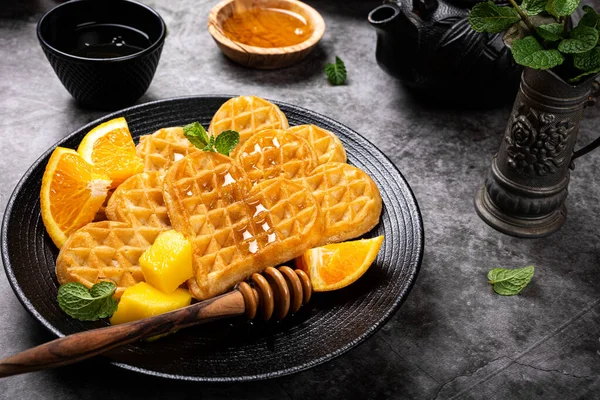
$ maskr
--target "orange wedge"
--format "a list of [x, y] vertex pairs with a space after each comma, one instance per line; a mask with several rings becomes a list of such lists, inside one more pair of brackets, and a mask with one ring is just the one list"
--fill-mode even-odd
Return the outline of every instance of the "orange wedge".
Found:
[[309, 250], [296, 259], [296, 267], [305, 271], [311, 279], [313, 290], [317, 292], [329, 291], [339, 289], [349, 285], [354, 282], [366, 272], [375, 259], [383, 241], [383, 235], [370, 239], [365, 239], [327, 245]]
[[124, 117], [113, 119], [98, 126], [88, 132], [81, 142], [77, 150], [84, 160], [93, 165], [99, 170], [107, 174], [112, 181], [112, 188], [116, 187], [132, 175], [142, 172], [143, 168], [143, 162], [141, 158], [136, 155], [136, 148]]
[[72, 232], [92, 221], [107, 195], [110, 180], [107, 176], [96, 171], [93, 166], [83, 160], [79, 153], [71, 149], [57, 147], [52, 154], [44, 172], [40, 194], [40, 203], [42, 219], [48, 233], [59, 250]]

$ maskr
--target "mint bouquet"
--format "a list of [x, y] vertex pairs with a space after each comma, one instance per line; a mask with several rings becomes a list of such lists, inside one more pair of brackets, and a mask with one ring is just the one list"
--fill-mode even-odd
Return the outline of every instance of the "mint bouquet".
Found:
[[472, 29], [478, 32], [499, 33], [504, 31], [504, 42], [510, 47], [514, 60], [519, 64], [529, 68], [543, 70], [552, 69], [562, 78], [574, 85], [586, 77], [600, 72], [600, 52], [599, 39], [600, 15], [591, 7], [583, 6], [584, 14], [577, 26], [572, 27], [570, 16], [579, 6], [581, 0], [523, 0], [520, 5], [514, 0], [509, 0], [511, 7], [499, 6], [491, 1], [475, 5], [469, 15], [469, 22]]

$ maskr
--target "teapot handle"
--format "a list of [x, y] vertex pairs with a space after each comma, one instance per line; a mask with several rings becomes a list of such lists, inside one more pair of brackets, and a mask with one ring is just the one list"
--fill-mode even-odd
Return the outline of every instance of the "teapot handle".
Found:
[[[580, 149], [572, 153], [571, 161], [586, 154], [600, 146], [600, 137], [597, 137], [594, 141]], [[596, 79], [592, 84], [593, 87], [588, 101], [588, 106], [592, 106], [596, 104], [597, 98], [600, 97], [600, 79]]]

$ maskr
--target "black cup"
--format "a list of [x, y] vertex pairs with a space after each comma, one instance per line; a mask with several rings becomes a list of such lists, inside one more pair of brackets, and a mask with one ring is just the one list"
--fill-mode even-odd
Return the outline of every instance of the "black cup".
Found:
[[[50, 63], [63, 85], [78, 102], [85, 107], [108, 110], [121, 108], [132, 104], [144, 94], [150, 85], [159, 61], [167, 31], [165, 23], [158, 13], [149, 7], [131, 0], [73, 0], [55, 7], [44, 15], [38, 23], [37, 30], [38, 39]], [[72, 45], [77, 30], [92, 24], [105, 24], [124, 26], [143, 33], [146, 37], [148, 45], [133, 54], [109, 58], [93, 58], [89, 56], [74, 55]]]

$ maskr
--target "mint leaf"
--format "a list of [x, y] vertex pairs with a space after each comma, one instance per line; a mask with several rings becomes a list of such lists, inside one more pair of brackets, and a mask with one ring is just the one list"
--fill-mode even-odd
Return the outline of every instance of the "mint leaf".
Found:
[[579, 6], [580, 0], [549, 0], [546, 6], [546, 11], [552, 15], [556, 17], [563, 16], [567, 16], [573, 13], [577, 8]]
[[517, 63], [534, 69], [539, 69], [543, 70], [552, 68], [563, 63], [564, 59], [558, 50], [554, 49], [549, 50], [545, 50], [537, 40], [532, 36], [528, 36], [522, 39], [517, 39], [513, 41], [511, 49], [514, 58]]
[[557, 41], [562, 39], [562, 35], [564, 29], [562, 24], [553, 23], [551, 24], [547, 24], [536, 27], [536, 32], [544, 39], [552, 42]]
[[505, 30], [513, 24], [519, 22], [520, 18], [516, 10], [511, 7], [501, 7], [496, 5], [491, 1], [484, 3], [479, 3], [474, 6], [468, 16], [469, 23], [472, 29], [477, 32], [481, 32], [498, 33]]
[[61, 309], [70, 316], [76, 319], [84, 321], [92, 321], [112, 316], [117, 308], [117, 301], [112, 297], [116, 289], [115, 283], [109, 282], [101, 282], [96, 284], [89, 290], [81, 283], [72, 282], [60, 286], [58, 292], [57, 300]]
[[600, 73], [600, 67], [594, 69], [586, 71], [575, 77], [569, 79], [569, 83], [578, 83], [581, 79], [582, 78], [589, 75]]
[[183, 127], [184, 135], [194, 146], [198, 148], [202, 148], [208, 144], [209, 142], [208, 134], [202, 125], [198, 122], [194, 122]]
[[586, 71], [592, 70], [600, 67], [600, 47], [596, 47], [591, 50], [584, 53], [574, 54], [573, 59], [575, 67], [581, 70]]
[[229, 156], [230, 153], [239, 143], [240, 136], [238, 132], [232, 130], [228, 130], [220, 133], [216, 138], [214, 142], [214, 146], [217, 152]]
[[534, 266], [529, 266], [524, 268], [512, 269], [496, 268], [489, 271], [488, 276], [488, 282], [493, 285], [493, 288], [495, 292], [501, 295], [507, 296], [519, 294], [529, 283], [534, 273]]
[[336, 60], [335, 64], [329, 62], [325, 67], [325, 72], [329, 81], [333, 85], [340, 85], [344, 83], [346, 79], [347, 73], [345, 66], [343, 62], [340, 58], [336, 56]]
[[214, 136], [211, 135], [209, 140], [205, 147], [202, 148], [203, 151], [215, 152], [214, 147], [215, 140]]
[[544, 11], [545, 11], [548, 0], [524, 0], [520, 6], [521, 9], [527, 13], [527, 15], [532, 16], [537, 15]]
[[580, 81], [583, 77], [599, 73], [600, 71], [600, 47], [596, 47], [586, 53], [574, 54], [573, 57], [574, 66], [584, 72], [568, 80], [571, 83], [576, 83]]
[[586, 5], [581, 8], [585, 12], [578, 25], [583, 25], [595, 28], [597, 29], [600, 24], [600, 14], [596, 13], [594, 9]]
[[560, 42], [558, 46], [558, 50], [564, 53], [571, 54], [584, 53], [594, 48], [598, 42], [599, 36], [598, 30], [589, 26], [579, 25], [569, 33], [569, 39], [565, 39]]

